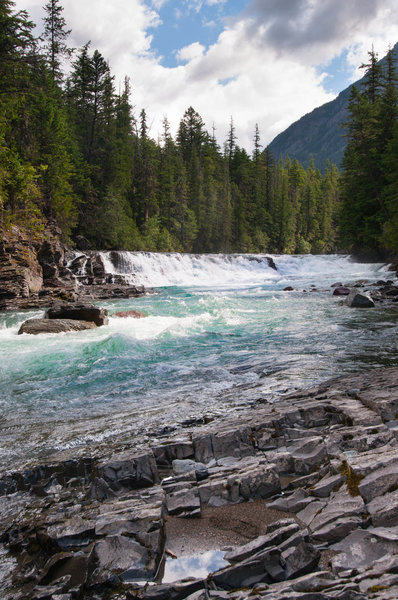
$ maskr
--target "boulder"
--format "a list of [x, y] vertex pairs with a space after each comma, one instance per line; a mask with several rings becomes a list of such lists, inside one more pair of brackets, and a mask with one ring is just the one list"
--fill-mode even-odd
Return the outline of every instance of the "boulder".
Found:
[[227, 590], [239, 588], [247, 588], [259, 583], [270, 583], [274, 581], [283, 581], [286, 577], [285, 572], [281, 565], [281, 553], [279, 549], [274, 547], [259, 552], [255, 556], [230, 567], [227, 567], [211, 575], [209, 580], [215, 583], [217, 587]]
[[87, 330], [96, 328], [97, 326], [94, 322], [81, 320], [64, 319], [58, 318], [60, 319], [31, 319], [24, 322], [21, 326], [18, 332], [18, 335], [24, 334], [30, 334], [35, 335], [45, 333], [62, 333]]
[[196, 462], [190, 459], [181, 460], [176, 458], [172, 463], [172, 467], [175, 475], [181, 475], [193, 471], [199, 474], [199, 479], [205, 479], [208, 475], [208, 471], [206, 465], [203, 463]]
[[47, 534], [57, 545], [62, 552], [76, 548], [86, 547], [93, 541], [95, 533], [95, 524], [93, 521], [89, 521], [79, 516], [75, 516], [59, 524], [51, 526], [47, 529]]
[[362, 308], [366, 308], [375, 307], [375, 304], [373, 300], [370, 295], [362, 292], [358, 292], [357, 290], [351, 290], [345, 301], [345, 304], [350, 307]]
[[333, 296], [348, 296], [350, 293], [350, 288], [343, 286], [337, 286], [339, 287], [335, 287], [333, 292]]
[[194, 457], [194, 451], [192, 441], [185, 439], [178, 439], [153, 447], [152, 449], [158, 468], [171, 468], [173, 460], [177, 459], [182, 460]]
[[107, 310], [103, 309], [91, 304], [60, 304], [48, 309], [45, 314], [45, 319], [68, 319], [88, 321], [94, 322], [98, 326], [106, 325], [109, 323]]

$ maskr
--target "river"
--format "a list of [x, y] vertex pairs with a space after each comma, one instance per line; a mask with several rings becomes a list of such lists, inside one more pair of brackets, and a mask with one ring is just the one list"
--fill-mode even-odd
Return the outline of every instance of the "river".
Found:
[[[350, 309], [342, 304], [341, 298], [333, 297], [331, 285], [338, 281], [349, 283], [363, 279], [372, 282], [393, 277], [382, 264], [357, 264], [345, 256], [273, 256], [277, 270], [272, 269], [264, 256], [150, 254], [126, 252], [119, 256], [118, 267], [114, 266], [110, 252], [103, 255], [108, 272], [123, 273], [134, 283], [155, 287], [155, 293], [139, 298], [101, 303], [110, 313], [109, 326], [77, 333], [17, 336], [19, 326], [25, 319], [42, 316], [43, 311], [22, 311], [0, 314], [0, 461], [2, 470], [48, 457], [54, 453], [90, 451], [93, 447], [114, 442], [139, 443], [160, 432], [172, 430], [197, 419], [210, 419], [231, 411], [243, 411], [257, 402], [276, 401], [281, 394], [331, 377], [374, 367], [398, 364], [397, 342], [398, 334], [397, 312], [392, 309]], [[142, 319], [111, 317], [114, 312], [130, 309], [144, 311], [148, 316]], [[284, 291], [289, 285], [294, 291]]]

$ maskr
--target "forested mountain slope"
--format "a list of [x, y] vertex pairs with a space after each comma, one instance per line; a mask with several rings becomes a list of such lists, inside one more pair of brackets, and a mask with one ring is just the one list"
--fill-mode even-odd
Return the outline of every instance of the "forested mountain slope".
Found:
[[[363, 78], [341, 92], [334, 100], [315, 109], [295, 122], [273, 140], [268, 148], [276, 158], [289, 156], [294, 158], [307, 167], [312, 155], [316, 167], [323, 169], [328, 159], [337, 166], [341, 165], [346, 144], [345, 131], [341, 124], [347, 121], [348, 115], [347, 108], [353, 85], [360, 86]], [[394, 54], [398, 53], [398, 42], [393, 49]], [[384, 57], [380, 62], [384, 64], [386, 59]]]

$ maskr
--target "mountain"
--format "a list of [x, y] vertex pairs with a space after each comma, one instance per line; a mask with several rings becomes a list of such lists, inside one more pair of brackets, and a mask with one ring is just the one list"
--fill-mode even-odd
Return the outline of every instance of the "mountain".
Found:
[[[313, 155], [316, 167], [324, 170], [326, 161], [328, 160], [340, 167], [342, 161], [346, 142], [344, 137], [345, 131], [342, 125], [348, 118], [347, 106], [353, 85], [360, 86], [362, 78], [345, 89], [334, 100], [315, 109], [295, 122], [275, 138], [268, 147], [276, 159], [288, 156], [293, 159], [295, 158], [305, 166], [308, 166], [311, 157]], [[398, 53], [398, 42], [393, 49], [396, 57]], [[384, 65], [385, 57], [380, 62]]]

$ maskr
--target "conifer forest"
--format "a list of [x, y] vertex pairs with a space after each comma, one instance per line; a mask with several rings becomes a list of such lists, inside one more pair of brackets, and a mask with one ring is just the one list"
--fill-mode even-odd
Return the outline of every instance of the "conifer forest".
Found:
[[230, 130], [222, 146], [194, 108], [188, 107], [182, 116], [175, 137], [171, 134], [169, 122], [164, 115], [162, 135], [153, 140], [148, 124], [151, 118], [144, 109], [133, 109], [134, 86], [127, 76], [119, 92], [106, 58], [88, 44], [73, 51], [68, 46], [69, 31], [59, 0], [49, 0], [44, 7], [43, 33], [40, 39], [34, 35], [34, 25], [25, 11], [16, 11], [12, 0], [2, 0], [0, 7], [0, 222], [4, 229], [15, 224], [33, 232], [40, 232], [45, 221], [55, 222], [71, 244], [82, 237], [91, 248], [212, 253], [221, 252], [326, 253], [338, 250], [398, 252], [398, 151], [397, 92], [394, 56], [389, 52], [386, 69], [381, 67], [374, 52], [370, 51], [364, 86], [354, 88], [349, 105], [349, 118], [341, 132], [347, 136], [347, 147], [342, 168], [327, 163], [322, 172], [311, 164], [305, 169], [292, 157], [282, 161], [262, 145], [259, 127], [253, 123], [253, 145], [251, 153], [238, 145], [233, 116], [225, 115]]

